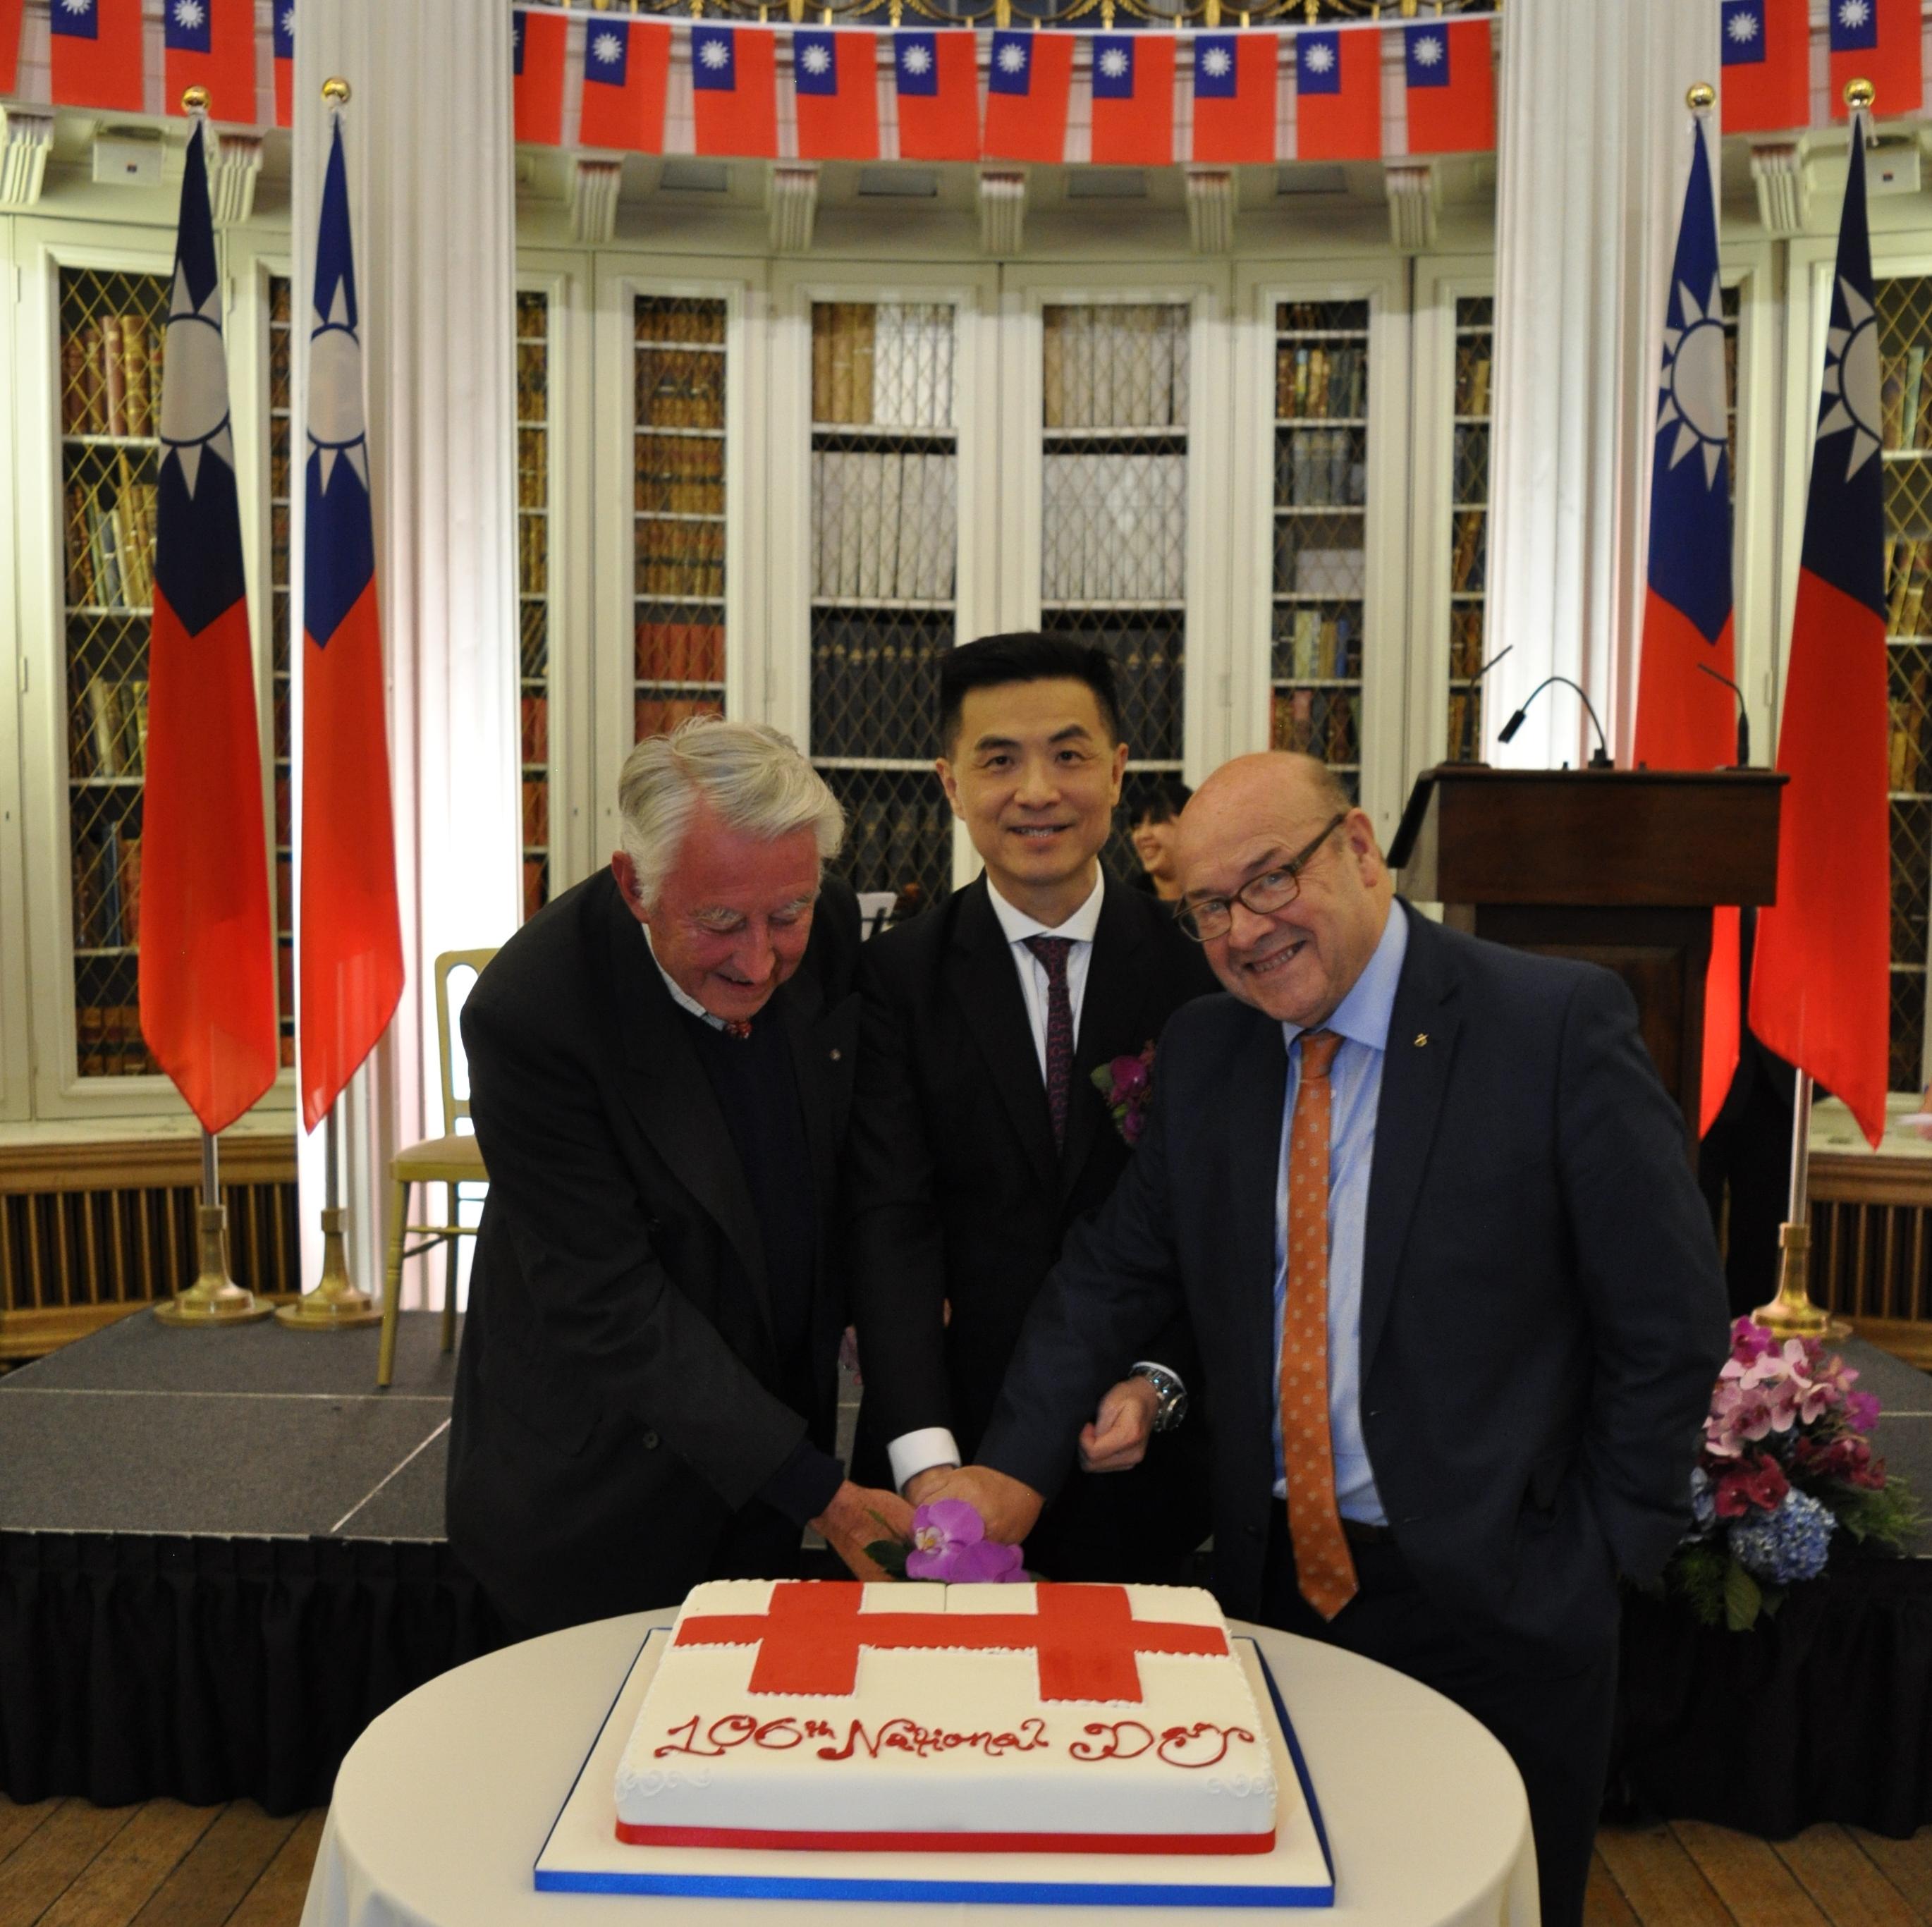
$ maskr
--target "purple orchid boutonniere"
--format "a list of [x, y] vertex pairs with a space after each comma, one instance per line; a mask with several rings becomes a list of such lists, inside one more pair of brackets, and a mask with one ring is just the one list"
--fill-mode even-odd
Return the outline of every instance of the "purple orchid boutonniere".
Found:
[[1155, 1043], [1150, 1040], [1137, 1055], [1116, 1057], [1091, 1072], [1091, 1080], [1102, 1097], [1124, 1140], [1131, 1148], [1137, 1144], [1152, 1097], [1152, 1076], [1156, 1052]]

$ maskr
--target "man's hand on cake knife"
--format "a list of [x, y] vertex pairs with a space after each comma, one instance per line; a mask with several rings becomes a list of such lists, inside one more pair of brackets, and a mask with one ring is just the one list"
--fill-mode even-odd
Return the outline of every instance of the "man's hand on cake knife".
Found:
[[1021, 1544], [1038, 1520], [1045, 1502], [1040, 1494], [1022, 1481], [988, 1467], [975, 1465], [951, 1471], [924, 1495], [924, 1503], [938, 1498], [966, 1499], [980, 1512], [988, 1538], [1007, 1544]]
[[866, 1556], [864, 1547], [880, 1538], [882, 1523], [890, 1535], [909, 1544], [911, 1539], [914, 1507], [894, 1492], [862, 1487], [848, 1480], [840, 1485], [824, 1512], [809, 1524], [820, 1532], [856, 1578], [868, 1582], [886, 1582], [892, 1577]]
[[1160, 1394], [1145, 1378], [1132, 1377], [1114, 1385], [1102, 1397], [1094, 1421], [1084, 1427], [1079, 1439], [1079, 1460], [1082, 1469], [1089, 1473], [1121, 1472], [1139, 1464], [1145, 1454], [1160, 1405]]

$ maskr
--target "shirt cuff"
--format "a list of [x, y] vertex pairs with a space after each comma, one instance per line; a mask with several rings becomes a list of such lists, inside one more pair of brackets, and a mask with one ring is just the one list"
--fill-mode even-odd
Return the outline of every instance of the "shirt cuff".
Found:
[[957, 1466], [963, 1462], [956, 1440], [949, 1428], [934, 1426], [907, 1433], [891, 1441], [887, 1448], [891, 1472], [896, 1489], [902, 1492], [908, 1483], [921, 1472], [939, 1466]]
[[824, 1513], [845, 1478], [842, 1463], [804, 1438], [759, 1490], [758, 1497], [802, 1528]]
[[1157, 1361], [1140, 1360], [1134, 1361], [1130, 1368], [1130, 1375], [1139, 1372], [1144, 1366], [1164, 1373], [1175, 1381], [1184, 1393], [1186, 1390], [1185, 1379], [1172, 1367]]

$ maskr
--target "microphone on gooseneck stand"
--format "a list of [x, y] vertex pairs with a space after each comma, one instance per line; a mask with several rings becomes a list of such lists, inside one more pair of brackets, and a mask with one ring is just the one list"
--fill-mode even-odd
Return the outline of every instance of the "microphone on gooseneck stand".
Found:
[[1608, 755], [1606, 740], [1600, 722], [1586, 692], [1581, 685], [1566, 676], [1554, 675], [1546, 677], [1531, 692], [1498, 731], [1498, 741], [1505, 744], [1511, 741], [1526, 720], [1527, 711], [1538, 695], [1552, 683], [1562, 683], [1576, 691], [1595, 728], [1599, 739], [1598, 749], [1592, 754], [1588, 767], [1594, 770], [1613, 770], [1616, 765]]
[[[1473, 695], [1478, 692], [1483, 682], [1500, 661], [1513, 650], [1514, 644], [1505, 646], [1466, 679], [1456, 679], [1460, 685], [1460, 691], [1452, 692], [1452, 722], [1456, 726], [1457, 745], [1460, 749], [1466, 737], [1474, 733], [1466, 731], [1453, 709], [1453, 697], [1455, 693]], [[1486, 767], [1478, 757], [1459, 755], [1452, 759], [1455, 763], [1478, 767]]]
[[1700, 663], [1696, 665], [1699, 670], [1731, 690], [1737, 701], [1736, 746], [1736, 767], [1741, 769], [1750, 767], [1750, 726], [1745, 697], [1738, 684], [1707, 665]]

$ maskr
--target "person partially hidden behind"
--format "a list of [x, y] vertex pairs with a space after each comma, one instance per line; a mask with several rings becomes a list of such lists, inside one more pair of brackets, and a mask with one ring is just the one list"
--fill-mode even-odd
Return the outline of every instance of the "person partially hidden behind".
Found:
[[[1072, 639], [1020, 633], [985, 638], [948, 652], [940, 668], [940, 779], [986, 869], [936, 908], [868, 942], [859, 967], [865, 1014], [848, 1178], [854, 1301], [864, 1382], [855, 1471], [896, 1483], [914, 1500], [977, 1445], [1028, 1308], [1072, 1223], [1101, 1205], [1133, 1156], [1092, 1076], [1115, 1058], [1138, 1058], [1182, 1002], [1214, 990], [1212, 973], [1166, 908], [1103, 871], [1099, 854], [1109, 836], [1126, 759], [1111, 658]], [[1083, 1464], [1028, 1547], [1028, 1564], [1055, 1579], [1173, 1580], [1207, 1533], [1204, 1425], [1184, 1408], [1192, 1351], [1183, 1318], [1118, 1360], [1082, 1448]], [[1154, 1444], [1124, 1415], [1137, 1408], [1168, 1421]]]
[[1193, 791], [1177, 777], [1162, 776], [1144, 792], [1132, 815], [1130, 839], [1140, 866], [1140, 874], [1133, 879], [1136, 886], [1166, 904], [1178, 904], [1182, 893], [1175, 859], [1180, 815]]
[[808, 1521], [860, 1570], [865, 1543], [910, 1529], [910, 1510], [896, 1494], [852, 1485], [830, 1452], [843, 1307], [829, 1247], [836, 1229], [836, 1175], [856, 1056], [858, 1006], [848, 987], [858, 944], [856, 899], [820, 876], [843, 834], [840, 805], [786, 737], [766, 728], [702, 718], [636, 746], [620, 779], [622, 845], [608, 869], [562, 894], [514, 935], [480, 975], [462, 1013], [475, 1127], [489, 1173], [452, 1412], [447, 1497], [448, 1539], [507, 1624], [524, 1634], [677, 1601], [704, 1579], [794, 1574]]
[[1397, 902], [1370, 821], [1318, 762], [1280, 754], [1238, 758], [1211, 776], [1184, 813], [1180, 859], [1190, 918], [1228, 995], [1188, 1005], [1168, 1026], [1148, 1127], [1123, 1182], [1096, 1220], [1077, 1229], [1034, 1307], [979, 1451], [982, 1465], [952, 1475], [948, 1490], [977, 1502], [997, 1538], [1021, 1540], [1071, 1463], [1081, 1424], [1113, 1367], [1185, 1305], [1191, 1310], [1213, 1428], [1216, 1588], [1228, 1613], [1332, 1642], [1391, 1665], [1444, 1693], [1486, 1724], [1516, 1760], [1529, 1794], [1546, 1927], [1580, 1922], [1612, 1730], [1619, 1572], [1640, 1583], [1657, 1575], [1684, 1528], [1700, 1424], [1727, 1342], [1724, 1283], [1678, 1113], [1645, 1053], [1628, 990], [1604, 969], [1514, 951], [1448, 931]]

